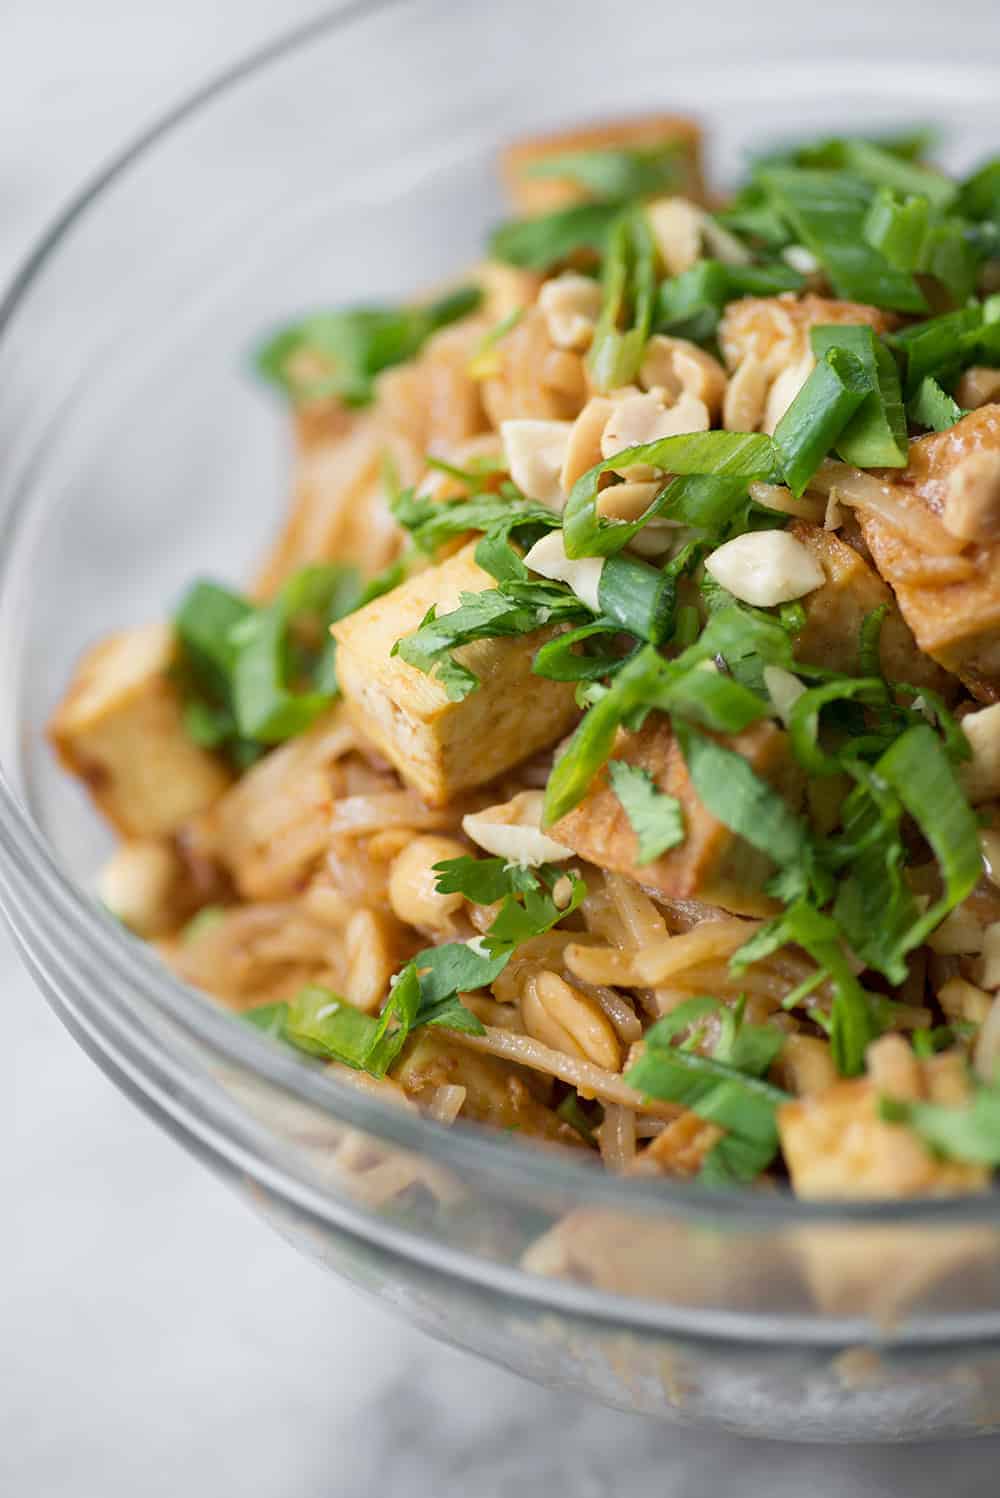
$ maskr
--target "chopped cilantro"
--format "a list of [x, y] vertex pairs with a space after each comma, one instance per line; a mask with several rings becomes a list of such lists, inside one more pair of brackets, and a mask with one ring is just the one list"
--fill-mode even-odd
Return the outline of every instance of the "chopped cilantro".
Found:
[[679, 801], [659, 788], [647, 770], [620, 760], [611, 759], [607, 767], [612, 788], [621, 805], [638, 840], [637, 864], [644, 865], [652, 862], [684, 840], [684, 823], [682, 807]]

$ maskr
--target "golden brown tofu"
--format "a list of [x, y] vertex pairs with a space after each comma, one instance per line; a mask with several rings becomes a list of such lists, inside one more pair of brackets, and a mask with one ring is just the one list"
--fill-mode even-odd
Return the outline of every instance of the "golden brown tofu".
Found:
[[168, 625], [155, 624], [111, 636], [87, 652], [78, 665], [67, 694], [51, 720], [48, 734], [64, 766], [84, 781], [102, 812], [126, 837], [164, 837], [185, 820], [207, 808], [226, 790], [231, 778], [220, 759], [193, 743], [184, 730], [180, 695], [169, 673], [174, 659], [174, 638]]
[[890, 609], [883, 621], [880, 639], [880, 659], [883, 672], [890, 681], [900, 681], [949, 692], [949, 677], [919, 650], [911, 631], [900, 612], [890, 589], [859, 553], [834, 533], [800, 519], [789, 526], [789, 533], [802, 543], [823, 569], [827, 581], [800, 601], [806, 616], [806, 626], [796, 641], [796, 658], [854, 676], [859, 670], [860, 630], [866, 615], [885, 604]]
[[332, 630], [338, 642], [337, 672], [343, 695], [356, 726], [392, 763], [404, 781], [413, 786], [431, 805], [441, 805], [474, 786], [481, 786], [563, 735], [577, 716], [572, 685], [545, 680], [532, 674], [531, 663], [538, 648], [551, 634], [546, 630], [519, 637], [476, 641], [457, 650], [456, 658], [479, 678], [481, 686], [462, 701], [451, 701], [440, 681], [390, 654], [397, 639], [416, 631], [432, 604], [442, 616], [458, 606], [461, 592], [477, 593], [494, 587], [493, 579], [475, 564], [473, 543], [440, 565], [413, 576], [403, 585], [336, 624]]
[[883, 1121], [879, 1115], [879, 1089], [867, 1078], [838, 1082], [826, 1091], [783, 1104], [777, 1115], [781, 1144], [794, 1190], [799, 1196], [813, 1198], [899, 1198], [920, 1195], [942, 1195], [981, 1191], [990, 1184], [988, 1168], [935, 1158], [908, 1126]]
[[523, 215], [548, 213], [568, 206], [587, 197], [587, 193], [574, 179], [530, 176], [531, 168], [550, 159], [576, 152], [632, 147], [647, 150], [672, 146], [677, 147], [678, 180], [669, 189], [701, 201], [704, 196], [701, 159], [702, 131], [695, 121], [681, 116], [651, 115], [622, 121], [566, 130], [517, 142], [503, 152], [500, 163], [503, 182], [516, 212]]
[[[912, 630], [918, 646], [944, 668], [959, 675], [976, 697], [988, 702], [1000, 698], [1000, 541], [956, 543], [957, 556], [930, 557], [920, 548], [912, 531], [906, 533], [872, 510], [858, 510], [863, 538], [880, 573], [894, 590], [903, 615]], [[948, 431], [928, 435], [911, 443], [908, 469], [883, 475], [887, 481], [899, 486], [910, 503], [919, 504], [926, 515], [941, 517], [948, 495], [948, 480], [957, 463], [971, 455], [1000, 453], [1000, 406], [990, 405], [970, 413]]]
[[533, 1095], [519, 1067], [494, 1057], [476, 1054], [460, 1046], [445, 1034], [425, 1029], [408, 1044], [391, 1075], [417, 1100], [444, 1085], [458, 1084], [467, 1091], [460, 1116], [496, 1128], [518, 1132], [576, 1147], [582, 1144], [580, 1135]]
[[723, 315], [719, 329], [719, 342], [728, 368], [734, 371], [751, 353], [758, 358], [772, 377], [807, 352], [809, 331], [814, 326], [868, 324], [879, 334], [890, 331], [899, 320], [873, 306], [817, 296], [810, 293], [798, 299], [793, 292], [774, 297], [762, 298], [748, 297], [729, 303]]
[[[620, 732], [613, 756], [645, 769], [663, 791], [679, 799], [683, 809], [686, 833], [684, 841], [649, 864], [636, 864], [637, 837], [603, 770], [582, 802], [549, 830], [555, 839], [596, 864], [624, 874], [672, 899], [695, 899], [737, 914], [757, 915], [770, 913], [777, 907], [761, 890], [774, 868], [769, 859], [733, 833], [709, 812], [694, 791], [682, 754], [666, 719], [656, 715], [637, 733]], [[786, 734], [768, 721], [721, 742], [745, 757], [757, 772], [796, 805], [801, 801], [804, 779], [790, 756]]]

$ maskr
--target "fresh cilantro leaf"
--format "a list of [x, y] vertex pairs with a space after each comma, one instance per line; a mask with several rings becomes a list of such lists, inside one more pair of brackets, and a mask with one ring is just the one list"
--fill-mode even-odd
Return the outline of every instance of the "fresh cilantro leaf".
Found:
[[685, 832], [681, 803], [674, 797], [660, 790], [647, 770], [624, 761], [612, 759], [607, 766], [612, 787], [638, 840], [637, 864], [644, 865], [652, 862], [684, 840]]
[[442, 503], [415, 497], [411, 491], [405, 491], [394, 504], [393, 513], [398, 523], [409, 531], [418, 550], [432, 556], [443, 543], [470, 532], [480, 531], [487, 535], [505, 539], [519, 532], [533, 540], [544, 531], [558, 527], [561, 518], [548, 507], [535, 501], [489, 493], [473, 494], [470, 498]]
[[[856, 977], [841, 944], [841, 933], [834, 920], [801, 899], [761, 928], [731, 957], [730, 965], [737, 974], [786, 945], [793, 944], [803, 947], [834, 984], [834, 999], [830, 1023], [831, 1043], [835, 1061], [842, 1076], [858, 1075], [863, 1071], [866, 1048], [881, 1032], [868, 997]], [[813, 1017], [819, 1019], [820, 1011], [813, 1011]]]
[[436, 874], [436, 890], [441, 893], [460, 893], [474, 904], [491, 905], [509, 896], [534, 890], [539, 887], [539, 878], [536, 872], [500, 858], [480, 858], [465, 856], [455, 859], [445, 860], [433, 866]]
[[439, 618], [432, 606], [416, 632], [397, 641], [391, 652], [419, 670], [436, 676], [444, 687], [450, 700], [462, 700], [479, 687], [479, 680], [473, 671], [454, 658], [455, 650], [476, 640], [518, 636], [531, 633], [555, 619], [577, 620], [589, 616], [589, 612], [565, 586], [535, 580], [518, 578], [479, 593], [461, 593], [459, 607]]

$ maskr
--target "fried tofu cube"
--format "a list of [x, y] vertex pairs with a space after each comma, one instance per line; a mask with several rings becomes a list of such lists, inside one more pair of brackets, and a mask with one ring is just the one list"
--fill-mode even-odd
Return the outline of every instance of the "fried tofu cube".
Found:
[[[1000, 541], [955, 544], [960, 556], [929, 557], [912, 537], [872, 510], [858, 511], [861, 530], [878, 571], [891, 586], [919, 647], [947, 670], [957, 674], [980, 701], [996, 701], [1000, 695]], [[946, 432], [930, 434], [911, 443], [909, 468], [885, 476], [902, 487], [933, 517], [941, 517], [948, 497], [948, 480], [958, 464], [971, 456], [1000, 452], [1000, 405], [987, 405], [971, 413]]]
[[880, 657], [882, 669], [889, 681], [902, 681], [948, 693], [949, 677], [920, 651], [909, 627], [902, 616], [890, 589], [857, 551], [832, 532], [800, 519], [789, 526], [789, 532], [806, 547], [825, 573], [825, 583], [800, 601], [807, 621], [796, 643], [796, 657], [808, 664], [819, 665], [853, 676], [860, 670], [859, 651], [861, 627], [866, 616], [883, 605], [888, 606], [880, 634]]
[[88, 651], [78, 665], [68, 692], [51, 720], [48, 734], [64, 766], [85, 782], [99, 808], [123, 835], [136, 838], [167, 836], [184, 821], [209, 807], [226, 789], [232, 779], [220, 759], [193, 743], [184, 730], [181, 697], [170, 675], [175, 650], [172, 630], [165, 624], [156, 624], [113, 635]]
[[990, 1172], [984, 1167], [936, 1158], [907, 1125], [884, 1122], [879, 1115], [879, 1089], [870, 1078], [841, 1081], [821, 1093], [802, 1097], [779, 1107], [777, 1117], [780, 1140], [794, 1190], [801, 1197], [821, 1199], [872, 1198], [901, 1198], [919, 1195], [949, 1195], [984, 1190], [989, 1184]]
[[338, 643], [337, 672], [343, 695], [356, 726], [391, 762], [403, 779], [432, 805], [440, 805], [492, 779], [564, 735], [576, 716], [572, 684], [547, 681], [531, 673], [532, 658], [551, 632], [546, 630], [515, 638], [487, 639], [461, 647], [455, 657], [479, 678], [481, 685], [462, 701], [451, 701], [440, 681], [390, 654], [397, 640], [417, 630], [432, 605], [441, 617], [458, 606], [462, 592], [477, 593], [492, 588], [495, 581], [475, 563], [472, 543], [441, 564], [413, 576], [405, 583], [332, 627]]
[[[665, 718], [656, 715], [638, 733], [619, 732], [613, 756], [646, 770], [661, 790], [681, 801], [685, 826], [685, 840], [647, 865], [637, 864], [637, 837], [603, 770], [581, 803], [549, 830], [553, 838], [600, 866], [626, 875], [672, 899], [695, 899], [737, 914], [756, 915], [772, 913], [777, 907], [762, 889], [775, 868], [769, 859], [715, 818], [695, 793], [682, 753]], [[804, 780], [789, 752], [787, 735], [770, 722], [763, 722], [720, 742], [747, 759], [755, 771], [796, 805], [801, 803]]]
[[502, 179], [515, 211], [523, 215], [543, 214], [567, 207], [586, 198], [589, 194], [572, 178], [533, 176], [530, 170], [549, 160], [578, 152], [629, 148], [653, 150], [676, 146], [677, 180], [668, 189], [701, 201], [704, 196], [701, 156], [702, 132], [696, 122], [686, 117], [665, 114], [571, 129], [518, 141], [503, 151], [500, 164]]

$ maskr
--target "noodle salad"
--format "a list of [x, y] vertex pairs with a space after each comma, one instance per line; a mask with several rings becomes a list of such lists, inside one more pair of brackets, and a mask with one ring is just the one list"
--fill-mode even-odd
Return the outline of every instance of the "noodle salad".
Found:
[[724, 199], [705, 186], [698, 126], [661, 116], [516, 143], [500, 162], [513, 216], [492, 230], [482, 261], [430, 299], [318, 312], [266, 339], [257, 372], [286, 398], [297, 441], [293, 503], [251, 587], [194, 579], [170, 619], [114, 634], [87, 651], [51, 721], [51, 741], [121, 838], [99, 882], [103, 902], [179, 974], [276, 1039], [442, 1125], [464, 1119], [628, 1173], [787, 1189], [803, 1197], [897, 1197], [987, 1190], [1000, 1153], [1000, 157], [958, 180], [933, 167], [928, 137], [829, 138], [753, 158], [743, 185]]

